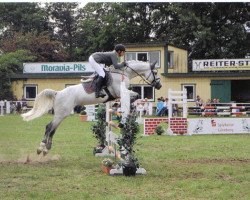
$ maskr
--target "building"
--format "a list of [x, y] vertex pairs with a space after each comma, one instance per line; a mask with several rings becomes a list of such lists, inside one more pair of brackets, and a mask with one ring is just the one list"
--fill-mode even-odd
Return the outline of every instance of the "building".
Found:
[[[221, 102], [229, 102], [233, 101], [240, 102], [250, 102], [250, 59], [210, 60], [194, 60], [191, 67], [188, 63], [188, 53], [186, 49], [179, 48], [164, 42], [159, 43], [126, 44], [126, 51], [125, 60], [137, 60], [153, 62], [157, 61], [156, 67], [160, 76], [163, 87], [158, 91], [148, 85], [138, 78], [134, 79], [131, 86], [134, 91], [139, 92], [142, 98], [146, 98], [155, 103], [159, 97], [167, 97], [167, 93], [168, 89], [177, 90], [181, 90], [186, 89], [188, 97], [189, 105], [194, 105], [197, 94], [205, 101], [209, 99], [219, 98]], [[12, 87], [15, 96], [20, 100], [23, 96], [29, 101], [29, 105], [33, 104], [34, 99], [38, 93], [47, 88], [57, 90], [61, 90], [70, 85], [78, 84], [82, 75], [89, 75], [93, 73], [93, 69], [89, 66], [88, 62], [78, 62], [76, 63], [24, 63], [24, 69], [23, 74], [16, 75], [11, 78], [13, 82]]]
[[177, 90], [181, 90], [186, 89], [189, 103], [189, 105], [193, 105], [198, 94], [203, 100], [205, 102], [209, 99], [220, 99], [220, 102], [250, 102], [250, 59], [227, 59], [195, 60], [192, 61], [192, 66], [188, 65], [188, 53], [185, 49], [179, 48], [163, 42], [164, 43], [127, 44], [126, 60], [134, 59], [141, 60], [148, 60], [151, 62], [157, 61], [158, 66], [158, 71], [161, 75], [161, 79], [163, 86], [160, 91], [153, 91], [148, 94], [150, 90], [145, 84], [137, 84], [138, 80], [133, 82], [137, 91], [141, 92], [141, 96], [145, 98], [146, 97], [153, 100], [161, 96], [166, 97], [168, 89]]

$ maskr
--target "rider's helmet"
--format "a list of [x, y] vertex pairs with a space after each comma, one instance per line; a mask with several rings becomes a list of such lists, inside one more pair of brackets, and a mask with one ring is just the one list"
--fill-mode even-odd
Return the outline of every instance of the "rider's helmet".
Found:
[[125, 51], [125, 46], [121, 44], [117, 44], [115, 47], [115, 50], [116, 52], [121, 51]]

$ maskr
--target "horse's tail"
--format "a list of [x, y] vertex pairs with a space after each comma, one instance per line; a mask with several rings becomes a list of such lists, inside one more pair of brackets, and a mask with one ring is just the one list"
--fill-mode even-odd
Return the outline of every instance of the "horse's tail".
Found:
[[54, 98], [55, 100], [56, 91], [51, 89], [46, 89], [37, 95], [37, 96], [35, 100], [33, 108], [28, 112], [21, 115], [25, 121], [29, 121], [39, 117], [48, 112], [49, 110], [53, 108]]

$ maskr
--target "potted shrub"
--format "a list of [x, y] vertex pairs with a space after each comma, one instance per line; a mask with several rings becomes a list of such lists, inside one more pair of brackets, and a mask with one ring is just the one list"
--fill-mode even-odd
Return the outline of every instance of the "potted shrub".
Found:
[[94, 147], [93, 154], [95, 155], [97, 153], [102, 153], [102, 152], [106, 145], [106, 125], [107, 127], [106, 118], [106, 110], [105, 106], [99, 106], [99, 107], [96, 114], [97, 120], [97, 122], [92, 125], [92, 129], [93, 135], [98, 141], [98, 143], [99, 143], [97, 147]]
[[111, 169], [112, 169], [114, 164], [113, 160], [109, 158], [105, 158], [102, 162], [102, 163], [101, 167], [103, 172], [107, 174], [109, 174]]
[[164, 128], [160, 125], [158, 125], [155, 129], [155, 131], [154, 132], [158, 135], [162, 135], [164, 132]]
[[138, 160], [133, 153], [132, 154], [128, 156], [126, 160], [122, 163], [123, 175], [128, 176], [135, 176], [136, 174], [137, 168], [139, 168], [139, 162]]
[[80, 114], [80, 121], [87, 121], [87, 114], [85, 110], [86, 108], [87, 107], [83, 106], [81, 111]]

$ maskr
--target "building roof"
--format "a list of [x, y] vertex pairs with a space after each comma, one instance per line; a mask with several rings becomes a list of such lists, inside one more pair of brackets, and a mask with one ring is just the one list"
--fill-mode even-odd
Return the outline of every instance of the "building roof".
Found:
[[56, 73], [58, 74], [54, 73], [27, 73], [23, 74], [15, 74], [11, 76], [11, 79], [25, 79], [29, 78], [38, 79], [53, 79], [55, 78], [62, 79], [69, 78], [67, 79], [74, 78], [82, 78], [80, 77], [84, 75], [88, 76], [92, 74], [93, 73]]
[[186, 49], [185, 48], [176, 46], [165, 41], [148, 41], [150, 42], [138, 43], [124, 43], [125, 46], [129, 48], [144, 47], [164, 47], [169, 45], [171, 46], [185, 50], [188, 50]]

